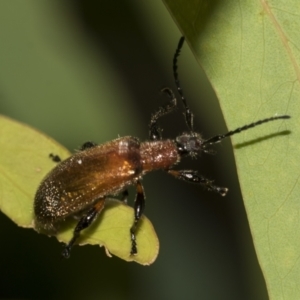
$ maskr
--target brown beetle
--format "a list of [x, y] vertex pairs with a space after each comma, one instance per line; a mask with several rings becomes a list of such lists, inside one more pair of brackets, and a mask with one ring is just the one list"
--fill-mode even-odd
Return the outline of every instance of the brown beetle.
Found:
[[[185, 118], [189, 131], [178, 136], [174, 139], [162, 139], [161, 131], [157, 124], [158, 119], [174, 110], [177, 105], [177, 101], [171, 89], [167, 88], [162, 90], [169, 96], [169, 101], [166, 105], [161, 107], [152, 116], [149, 126], [149, 141], [141, 142], [136, 138], [129, 136], [119, 138], [101, 145], [97, 145], [91, 142], [87, 142], [82, 146], [81, 151], [76, 153], [64, 161], [59, 163], [46, 177], [41, 183], [35, 196], [34, 209], [37, 229], [52, 230], [58, 228], [59, 224], [72, 215], [79, 215], [80, 219], [74, 230], [73, 239], [66, 245], [62, 255], [69, 258], [71, 248], [77, 240], [81, 231], [89, 226], [104, 209], [106, 197], [117, 195], [123, 192], [126, 196], [128, 186], [135, 185], [137, 191], [134, 208], [134, 218], [130, 233], [132, 244], [130, 254], [133, 255], [137, 254], [137, 248], [135, 232], [139, 221], [143, 213], [145, 205], [145, 195], [140, 179], [148, 172], [161, 169], [181, 180], [202, 185], [208, 190], [216, 192], [224, 197], [229, 189], [225, 187], [220, 187], [204, 177], [194, 170], [174, 170], [173, 167], [185, 156], [195, 157], [200, 152], [211, 152], [209, 147], [227, 137], [256, 126], [274, 120], [291, 118], [287, 115], [276, 116], [255, 122], [224, 134], [218, 135], [208, 139], [203, 139], [199, 133], [193, 131], [193, 115], [184, 97], [179, 83], [177, 71], [177, 60], [185, 38], [181, 38], [173, 59], [173, 68], [176, 85], [185, 109]], [[58, 157], [52, 155], [53, 160], [57, 161]]]

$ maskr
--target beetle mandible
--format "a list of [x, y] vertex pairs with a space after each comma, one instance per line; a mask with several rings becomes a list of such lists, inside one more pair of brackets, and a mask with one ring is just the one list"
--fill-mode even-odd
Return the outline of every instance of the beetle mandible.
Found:
[[[196, 157], [199, 152], [211, 153], [210, 146], [220, 142], [225, 138], [264, 123], [280, 119], [289, 119], [289, 115], [274, 116], [238, 128], [225, 134], [220, 134], [204, 140], [200, 134], [193, 130], [193, 115], [184, 96], [179, 82], [177, 70], [177, 61], [184, 42], [183, 36], [179, 42], [173, 58], [173, 72], [177, 89], [183, 103], [185, 120], [189, 130], [179, 135], [174, 139], [162, 139], [161, 130], [156, 122], [163, 116], [173, 111], [178, 103], [171, 88], [165, 88], [161, 91], [168, 96], [169, 100], [166, 105], [162, 106], [152, 115], [149, 126], [149, 141], [141, 142], [135, 137], [128, 136], [119, 138], [100, 145], [90, 142], [85, 143], [78, 152], [58, 164], [45, 178], [39, 186], [35, 196], [34, 205], [36, 229], [52, 230], [57, 229], [60, 223], [72, 215], [80, 215], [80, 219], [74, 230], [73, 236], [61, 254], [68, 259], [72, 247], [78, 238], [81, 231], [91, 225], [104, 208], [106, 199], [108, 196], [126, 193], [128, 185], [136, 185], [136, 191], [133, 224], [129, 230], [131, 242], [130, 256], [137, 254], [136, 230], [140, 219], [143, 214], [145, 206], [145, 193], [140, 179], [147, 173], [160, 169], [181, 180], [201, 185], [208, 190], [215, 192], [222, 196], [227, 195], [228, 189], [214, 184], [214, 182], [202, 176], [195, 170], [175, 170], [174, 166], [180, 162], [182, 158], [187, 156]], [[51, 156], [57, 161], [57, 156]]]

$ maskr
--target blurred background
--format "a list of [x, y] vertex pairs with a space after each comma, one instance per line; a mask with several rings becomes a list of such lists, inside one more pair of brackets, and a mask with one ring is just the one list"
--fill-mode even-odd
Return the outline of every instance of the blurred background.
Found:
[[[148, 125], [151, 115], [166, 99], [160, 95], [160, 88], [167, 86], [175, 89], [172, 71], [172, 58], [181, 34], [161, 0], [148, 1], [128, 0], [119, 1], [47, 0], [5, 0], [0, 2], [0, 113], [30, 125], [52, 137], [72, 151], [89, 139], [100, 143], [125, 135], [133, 135], [145, 141], [148, 137]], [[19, 228], [4, 215], [0, 215], [0, 231], [2, 243], [0, 250], [0, 299], [9, 299], [137, 299], [267, 299], [266, 287], [256, 257], [239, 188], [230, 140], [216, 147], [217, 155], [201, 155], [198, 160], [185, 159], [180, 168], [193, 168], [222, 186], [230, 188], [226, 198], [205, 191], [200, 187], [181, 182], [162, 172], [151, 173], [143, 179], [147, 199], [146, 214], [154, 225], [160, 240], [160, 252], [157, 260], [150, 266], [146, 267], [106, 256], [103, 249], [96, 246], [75, 247], [69, 260], [60, 260], [61, 245], [56, 239], [40, 235], [31, 229]], [[186, 43], [179, 60], [179, 74], [184, 92], [195, 115], [195, 128], [207, 138], [213, 135], [227, 131], [216, 97], [200, 66], [196, 62]], [[161, 120], [164, 137], [174, 137], [186, 129], [179, 102], [179, 110]], [[131, 189], [129, 203], [133, 201], [135, 189]]]

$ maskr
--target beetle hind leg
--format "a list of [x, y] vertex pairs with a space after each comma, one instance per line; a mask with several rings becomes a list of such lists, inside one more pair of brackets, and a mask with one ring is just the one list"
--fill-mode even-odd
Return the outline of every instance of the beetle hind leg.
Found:
[[52, 153], [50, 153], [49, 156], [53, 162], [57, 162], [58, 163], [62, 161], [62, 160], [59, 156]]
[[86, 150], [87, 149], [93, 148], [93, 147], [97, 146], [97, 144], [91, 141], [88, 141], [86, 142], [81, 146], [79, 150], [82, 151]]
[[93, 207], [89, 209], [85, 215], [80, 219], [74, 230], [72, 239], [70, 241], [65, 247], [61, 255], [65, 258], [69, 258], [71, 249], [80, 235], [80, 232], [91, 225], [92, 223], [97, 217], [100, 214], [104, 207], [105, 203], [105, 198], [103, 198], [98, 201], [97, 201]]
[[129, 194], [128, 189], [127, 189], [123, 191], [121, 197], [121, 199], [120, 199], [123, 203], [128, 204], [128, 200], [127, 202]]
[[130, 229], [131, 243], [131, 250], [130, 255], [136, 255], [138, 251], [137, 252], [136, 233], [140, 219], [143, 214], [145, 206], [145, 196], [143, 187], [139, 180], [138, 182], [137, 180], [136, 188], [137, 192], [134, 207], [134, 220], [133, 224]]

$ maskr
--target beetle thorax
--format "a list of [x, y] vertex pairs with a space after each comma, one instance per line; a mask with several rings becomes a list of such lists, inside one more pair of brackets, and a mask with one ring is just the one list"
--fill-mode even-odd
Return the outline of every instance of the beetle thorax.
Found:
[[168, 169], [175, 164], [180, 161], [180, 156], [177, 149], [175, 141], [169, 140], [158, 140], [156, 141], [150, 141], [141, 143], [140, 147], [140, 151], [142, 167], [144, 173], [154, 170], [162, 169], [164, 170]]

